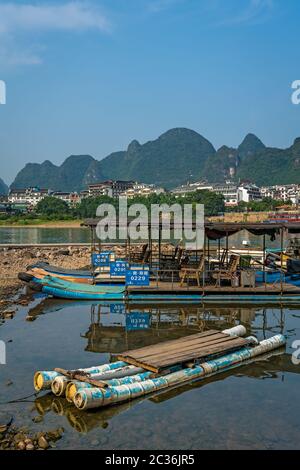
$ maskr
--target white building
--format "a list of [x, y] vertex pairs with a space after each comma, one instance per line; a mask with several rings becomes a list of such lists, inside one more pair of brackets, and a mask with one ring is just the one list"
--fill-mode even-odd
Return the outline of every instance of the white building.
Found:
[[262, 200], [262, 196], [260, 188], [253, 184], [245, 184], [238, 187], [238, 202], [244, 202], [248, 203], [252, 201], [260, 201]]
[[91, 184], [88, 186], [89, 196], [90, 197], [104, 196], [104, 195], [116, 198], [118, 197], [130, 188], [132, 188], [135, 182], [129, 181], [115, 181], [109, 180], [107, 181]]
[[133, 186], [122, 193], [121, 195], [130, 198], [137, 196], [141, 196], [145, 197], [149, 196], [153, 194], [161, 194], [165, 192], [164, 188], [157, 187], [153, 184], [148, 184], [135, 182]]
[[64, 201], [65, 202], [70, 206], [73, 206], [80, 202], [81, 199], [78, 193], [76, 192], [64, 192], [58, 191], [60, 192], [55, 192], [51, 193], [51, 196], [59, 199]]
[[262, 198], [270, 197], [276, 200], [281, 200], [286, 202], [290, 200], [294, 204], [299, 204], [300, 200], [300, 185], [296, 184], [292, 184], [288, 185], [284, 185], [266, 186], [261, 188]]
[[227, 182], [223, 184], [218, 184], [213, 187], [212, 191], [216, 193], [216, 194], [220, 194], [224, 196], [225, 206], [228, 207], [237, 206], [239, 202], [239, 196], [238, 187], [235, 183]]
[[41, 189], [37, 187], [32, 187], [24, 189], [11, 189], [8, 196], [8, 202], [13, 203], [25, 204], [33, 207], [37, 205], [44, 197], [50, 195], [50, 191], [47, 189]]
[[178, 196], [183, 196], [188, 193], [194, 192], [200, 190], [207, 190], [212, 191], [213, 189], [213, 185], [203, 182], [197, 182], [193, 183], [189, 183], [185, 185], [180, 186], [171, 191], [174, 194]]

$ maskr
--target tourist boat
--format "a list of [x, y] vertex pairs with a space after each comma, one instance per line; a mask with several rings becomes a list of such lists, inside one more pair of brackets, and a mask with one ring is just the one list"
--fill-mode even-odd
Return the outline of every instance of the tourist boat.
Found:
[[254, 303], [269, 304], [281, 302], [282, 303], [300, 303], [300, 288], [296, 286], [282, 282], [275, 284], [262, 284], [254, 288], [233, 287], [229, 286], [220, 287], [214, 286], [189, 286], [183, 287], [178, 284], [173, 284], [161, 282], [156, 282], [150, 283], [150, 286], [139, 287], [135, 286], [101, 284], [95, 285], [71, 282], [51, 276], [46, 276], [42, 279], [34, 278], [29, 282], [29, 286], [36, 291], [42, 292], [53, 297], [62, 299], [106, 301], [119, 301], [160, 303], [165, 301], [169, 302], [202, 303]]

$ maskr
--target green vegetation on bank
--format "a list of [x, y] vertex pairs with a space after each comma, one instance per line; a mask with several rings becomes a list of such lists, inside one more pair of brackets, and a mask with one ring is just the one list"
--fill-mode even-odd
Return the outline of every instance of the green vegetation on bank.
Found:
[[262, 212], [275, 211], [279, 207], [288, 205], [292, 205], [291, 201], [276, 200], [270, 197], [266, 197], [261, 201], [252, 201], [248, 203], [244, 202], [240, 202], [238, 206], [230, 208], [226, 208], [226, 212]]
[[[96, 217], [97, 208], [102, 204], [112, 204], [115, 208], [117, 214], [119, 207], [119, 200], [106, 196], [102, 196], [94, 198], [85, 198], [77, 206], [70, 208], [67, 203], [54, 197], [49, 196], [43, 199], [36, 207], [34, 212], [10, 215], [0, 214], [0, 225], [38, 225], [50, 222], [61, 221], [76, 221], [88, 218]], [[149, 211], [152, 204], [157, 204], [161, 205], [166, 204], [169, 206], [176, 204], [183, 206], [183, 204], [203, 204], [205, 208], [205, 213], [206, 217], [221, 215], [225, 212], [239, 212], [243, 213], [260, 212], [270, 212], [287, 203], [283, 201], [277, 201], [271, 198], [266, 198], [261, 201], [253, 201], [249, 203], [240, 203], [237, 207], [225, 208], [223, 196], [206, 190], [189, 193], [184, 196], [177, 197], [170, 193], [163, 193], [159, 195], [154, 194], [147, 197], [138, 196], [127, 200], [128, 208], [134, 204], [144, 204]]]
[[[68, 221], [96, 217], [96, 212], [99, 205], [104, 204], [112, 204], [118, 214], [119, 203], [118, 199], [115, 199], [108, 196], [104, 196], [93, 198], [85, 198], [76, 207], [70, 208], [65, 202], [54, 197], [49, 196], [40, 201], [33, 212], [13, 215], [0, 215], [0, 224], [18, 224], [23, 225], [40, 224], [51, 221]], [[173, 204], [178, 204], [182, 205], [187, 203], [195, 205], [197, 204], [204, 204], [206, 216], [217, 215], [224, 212], [224, 197], [208, 191], [198, 191], [189, 194], [184, 197], [176, 197], [169, 193], [164, 193], [160, 195], [152, 195], [148, 197], [135, 197], [128, 200], [128, 208], [134, 204], [144, 204], [149, 210], [152, 204], [167, 204], [171, 206]]]

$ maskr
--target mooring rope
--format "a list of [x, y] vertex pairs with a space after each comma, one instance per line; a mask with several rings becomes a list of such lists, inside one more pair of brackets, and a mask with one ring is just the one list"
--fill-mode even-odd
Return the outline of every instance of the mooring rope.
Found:
[[3, 405], [16, 403], [23, 402], [27, 401], [27, 399], [33, 397], [33, 396], [36, 397], [38, 396], [39, 392], [36, 392], [27, 396], [23, 397], [13, 400], [4, 402], [0, 402], [0, 406]]

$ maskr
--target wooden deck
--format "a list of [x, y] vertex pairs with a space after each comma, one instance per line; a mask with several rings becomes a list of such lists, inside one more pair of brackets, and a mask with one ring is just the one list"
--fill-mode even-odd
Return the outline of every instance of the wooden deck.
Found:
[[159, 374], [164, 370], [168, 370], [171, 366], [178, 365], [184, 365], [206, 360], [206, 359], [224, 354], [238, 349], [249, 344], [249, 341], [243, 338], [233, 336], [214, 330], [210, 330], [205, 332], [187, 336], [179, 339], [167, 341], [162, 343], [138, 349], [127, 351], [117, 356], [117, 359]]
[[240, 295], [244, 294], [253, 295], [280, 294], [281, 292], [285, 294], [296, 294], [300, 295], [300, 288], [291, 284], [283, 283], [271, 284], [261, 285], [254, 287], [238, 287], [207, 285], [203, 287], [195, 285], [189, 285], [180, 286], [179, 282], [151, 281], [150, 286], [144, 287], [140, 287], [128, 286], [128, 292], [134, 294], [164, 294], [171, 293], [169, 294], [196, 295], [224, 295], [233, 294]]

